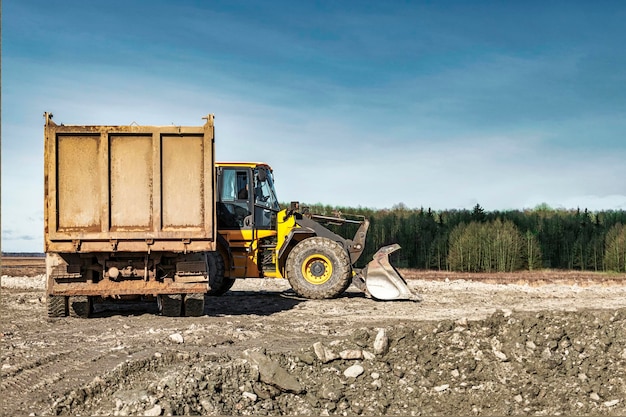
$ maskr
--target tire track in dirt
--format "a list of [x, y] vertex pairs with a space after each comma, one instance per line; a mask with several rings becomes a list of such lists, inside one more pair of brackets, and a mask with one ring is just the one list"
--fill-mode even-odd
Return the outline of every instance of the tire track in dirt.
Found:
[[[510, 312], [558, 311], [571, 322], [589, 310], [612, 310], [626, 307], [626, 286], [541, 285], [498, 285], [462, 280], [442, 280], [409, 279], [409, 286], [425, 298], [421, 303], [405, 302], [382, 303], [371, 300], [352, 288], [338, 300], [304, 300], [292, 295], [286, 281], [246, 280], [235, 284], [232, 291], [207, 303], [203, 317], [173, 318], [158, 316], [155, 303], [100, 305], [96, 317], [86, 320], [69, 318], [49, 320], [46, 315], [43, 289], [33, 289], [28, 281], [13, 287], [3, 280], [1, 303], [6, 319], [0, 323], [2, 368], [0, 415], [51, 413], [55, 404], [61, 407], [54, 410], [70, 413], [104, 410], [109, 414], [116, 410], [111, 400], [119, 389], [126, 405], [132, 408], [130, 394], [135, 388], [150, 389], [167, 375], [177, 375], [174, 391], [190, 377], [188, 366], [195, 366], [195, 355], [190, 362], [184, 359], [177, 363], [164, 362], [169, 353], [230, 355], [235, 362], [245, 349], [261, 349], [293, 359], [302, 372], [306, 370], [299, 361], [300, 349], [308, 349], [303, 358], [309, 361], [313, 344], [320, 341], [331, 343], [336, 339], [351, 340], [352, 334], [366, 328], [372, 340], [376, 335], [375, 328], [423, 329], [427, 332], [439, 323], [468, 322], [487, 319], [498, 308]], [[603, 393], [600, 388], [587, 384], [584, 389], [594, 389], [579, 400], [587, 406], [591, 392], [602, 397], [599, 405], [616, 400], [612, 392]], [[372, 362], [370, 371], [380, 374], [383, 379], [394, 374], [381, 362]], [[213, 378], [213, 359], [203, 356], [203, 367], [194, 370]], [[446, 348], [459, 336], [452, 325], [441, 345]], [[602, 347], [620, 346], [624, 339], [616, 333]], [[234, 398], [246, 404], [249, 399], [241, 398], [240, 385], [232, 383]], [[558, 326], [532, 318], [541, 334], [553, 334], [540, 329], [546, 324], [558, 330]], [[536, 349], [538, 373], [544, 370], [541, 354], [546, 345]], [[435, 374], [427, 378], [436, 386], [451, 383]], [[515, 340], [503, 333], [502, 341], [516, 353]], [[90, 408], [74, 408], [72, 401], [84, 402], [83, 396], [88, 399]], [[475, 329], [470, 325], [471, 331], [490, 338], [479, 325]], [[171, 392], [173, 405], [186, 403]], [[614, 357], [619, 368], [624, 357], [619, 351]], [[320, 407], [325, 407], [329, 399], [315, 397]], [[191, 400], [198, 391], [190, 386], [186, 390]], [[505, 368], [513, 361], [501, 363], [495, 356], [493, 362]], [[508, 328], [505, 321], [494, 323], [504, 331]], [[173, 335], [184, 336], [184, 343], [172, 340]], [[97, 386], [105, 395], [87, 391]], [[584, 371], [592, 382], [596, 373]], [[506, 400], [518, 405], [514, 395]], [[594, 324], [590, 318], [581, 329]], [[448, 366], [444, 363], [435, 361], [433, 366]], [[593, 340], [606, 338], [599, 332]], [[337, 401], [336, 412], [345, 404]], [[491, 352], [491, 346], [484, 346], [484, 352]], [[165, 400], [162, 404], [164, 415], [167, 405]], [[316, 405], [316, 414], [324, 410]], [[454, 391], [452, 384], [445, 394]], [[450, 362], [456, 353], [451, 351]], [[103, 401], [100, 406], [92, 401]], [[239, 410], [228, 408], [229, 413]], [[396, 392], [390, 387], [388, 393]]]
[[143, 346], [130, 349], [123, 346], [118, 349], [93, 349], [85, 348], [74, 350], [67, 350], [48, 355], [29, 362], [19, 363], [14, 365], [15, 370], [3, 374], [0, 390], [3, 394], [3, 400], [0, 409], [0, 415], [14, 415], [16, 410], [20, 410], [25, 413], [33, 412], [38, 414], [42, 408], [57, 396], [62, 396], [75, 388], [84, 385], [123, 363], [135, 360], [139, 357], [149, 356], [152, 351]]
[[13, 415], [16, 409], [25, 411], [38, 410], [41, 403], [49, 402], [49, 397], [40, 393], [45, 392], [62, 392], [76, 383], [83, 383], [93, 375], [84, 372], [89, 369], [95, 370], [94, 364], [104, 359], [109, 353], [96, 350], [80, 349], [78, 350], [68, 350], [45, 356], [28, 363], [14, 365], [17, 369], [10, 374], [3, 375], [0, 387], [3, 393], [2, 405], [0, 409], [3, 415]]

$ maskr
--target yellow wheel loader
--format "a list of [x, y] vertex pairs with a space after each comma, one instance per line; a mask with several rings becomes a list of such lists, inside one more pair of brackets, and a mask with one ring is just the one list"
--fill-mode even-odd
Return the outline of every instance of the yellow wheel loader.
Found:
[[[381, 300], [421, 300], [419, 296], [410, 291], [405, 281], [389, 261], [389, 255], [401, 247], [394, 245], [381, 248], [365, 268], [357, 270], [354, 266], [364, 250], [369, 221], [364, 218], [350, 219], [345, 216], [325, 216], [309, 213], [307, 209], [301, 210], [297, 202], [292, 202], [289, 208], [281, 209], [276, 196], [271, 166], [263, 163], [218, 163], [216, 168], [218, 240], [217, 251], [208, 254], [210, 285], [209, 295], [221, 295], [231, 288], [235, 279], [253, 277], [286, 278], [295, 292], [302, 297], [313, 299], [333, 298], [343, 293], [352, 283], [371, 297]], [[346, 223], [358, 224], [358, 230], [352, 239], [344, 238], [323, 225]]]

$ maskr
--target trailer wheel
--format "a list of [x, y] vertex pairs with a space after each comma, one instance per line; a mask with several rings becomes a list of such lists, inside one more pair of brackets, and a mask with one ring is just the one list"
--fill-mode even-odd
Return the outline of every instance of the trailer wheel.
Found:
[[330, 239], [322, 237], [312, 237], [302, 241], [293, 248], [286, 261], [286, 272], [287, 278], [293, 290], [302, 297], [313, 299], [333, 298], [343, 293], [349, 286], [351, 282], [351, 263], [347, 252], [341, 244]]
[[67, 316], [67, 300], [65, 296], [56, 296], [48, 295], [47, 299], [47, 303], [48, 317], [54, 318], [59, 317], [63, 317]]
[[204, 294], [186, 294], [184, 298], [184, 315], [188, 317], [198, 317], [203, 315], [204, 311]]
[[219, 252], [208, 252], [207, 257], [209, 276], [209, 282], [210, 290], [205, 294], [209, 296], [220, 296], [227, 292], [235, 284], [235, 279], [225, 276], [225, 260]]
[[157, 302], [158, 308], [160, 312], [163, 316], [174, 317], [180, 317], [182, 312], [182, 294], [161, 294], [157, 296]]
[[93, 298], [86, 296], [72, 296], [68, 298], [68, 308], [70, 317], [87, 318], [92, 314], [93, 310]]

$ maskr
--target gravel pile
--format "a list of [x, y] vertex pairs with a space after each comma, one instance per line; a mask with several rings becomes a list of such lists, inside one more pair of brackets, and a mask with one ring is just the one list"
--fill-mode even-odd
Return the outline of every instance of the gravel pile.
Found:
[[55, 400], [50, 409], [51, 414], [129, 415], [295, 415], [503, 415], [508, 414], [565, 415], [626, 415], [626, 308], [612, 311], [515, 313], [501, 310], [483, 320], [471, 321], [466, 319], [408, 323], [387, 328], [357, 328], [348, 339], [321, 339], [308, 348], [289, 353], [281, 353], [258, 350], [246, 350], [237, 357], [164, 350], [142, 361], [130, 361], [83, 387]]

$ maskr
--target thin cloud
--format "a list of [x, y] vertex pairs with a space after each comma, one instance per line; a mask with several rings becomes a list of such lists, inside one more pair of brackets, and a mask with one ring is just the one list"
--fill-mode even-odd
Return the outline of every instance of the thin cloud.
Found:
[[2, 230], [2, 240], [5, 241], [32, 241], [41, 239], [41, 236], [20, 234], [16, 234], [15, 231], [11, 230]]
[[37, 251], [43, 246], [41, 209], [43, 200], [43, 111], [52, 111], [58, 124], [153, 124], [200, 125], [206, 112], [216, 113], [216, 155], [219, 160], [263, 160], [274, 166], [279, 199], [340, 205], [386, 208], [402, 202], [411, 207], [470, 208], [478, 202], [488, 210], [528, 208], [544, 202], [555, 208], [623, 209], [626, 196], [626, 144], [621, 137], [626, 125], [622, 112], [626, 102], [626, 60], [621, 52], [626, 35], [624, 8], [577, 3], [567, 6], [540, 3], [430, 4], [362, 2], [357, 9], [351, 3], [303, 3], [171, 2], [153, 1], [148, 22], [143, 5], [117, 1], [88, 3], [73, 1], [50, 9], [28, 0], [5, 4], [3, 34], [2, 223], [12, 227], [1, 239], [13, 250]]

